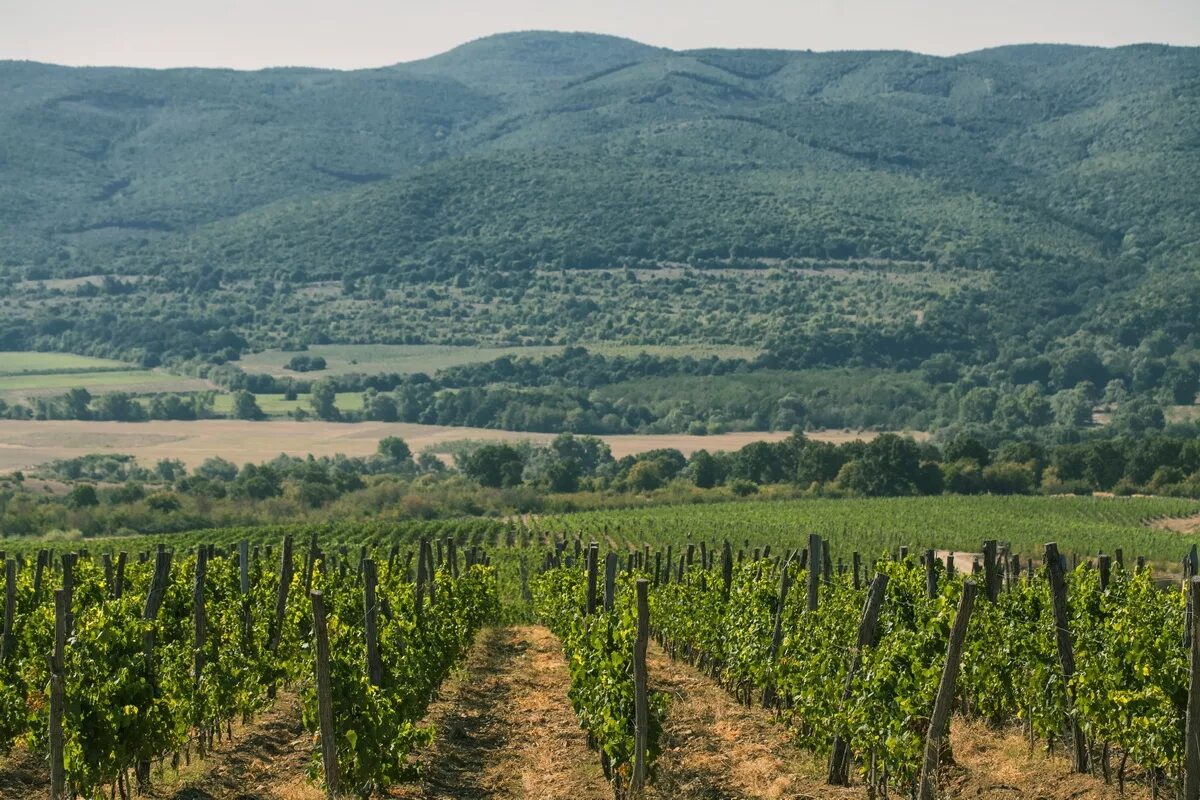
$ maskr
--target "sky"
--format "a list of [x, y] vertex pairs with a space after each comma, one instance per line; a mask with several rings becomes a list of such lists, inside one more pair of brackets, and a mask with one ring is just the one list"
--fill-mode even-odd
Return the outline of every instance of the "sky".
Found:
[[437, 54], [469, 40], [500, 32], [537, 29], [608, 33], [676, 49], [708, 47], [752, 47], [819, 50], [902, 49], [944, 56], [1002, 44], [1045, 42], [1111, 46], [1142, 42], [1200, 46], [1200, 0], [761, 0], [422, 0], [117, 0], [0, 0], [0, 59], [26, 59], [73, 65], [204, 66], [244, 69], [297, 65], [348, 69], [381, 66]]

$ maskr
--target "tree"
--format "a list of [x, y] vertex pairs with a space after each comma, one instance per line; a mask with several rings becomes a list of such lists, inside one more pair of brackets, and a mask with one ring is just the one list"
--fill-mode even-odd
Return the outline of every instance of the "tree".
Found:
[[708, 489], [713, 487], [724, 481], [725, 477], [721, 462], [704, 448], [693, 453], [685, 470], [686, 474], [697, 488]]
[[233, 415], [236, 419], [251, 420], [258, 420], [263, 419], [264, 415], [257, 402], [255, 395], [245, 390], [241, 390], [234, 393], [233, 398]]
[[463, 472], [483, 486], [492, 488], [509, 487], [519, 485], [525, 464], [525, 459], [520, 451], [508, 444], [490, 444], [479, 447], [467, 456], [463, 464]]
[[127, 392], [111, 392], [100, 396], [95, 402], [94, 416], [100, 419], [131, 422], [144, 420], [147, 416], [146, 410]]
[[323, 420], [340, 420], [340, 413], [336, 405], [336, 387], [333, 381], [326, 379], [315, 382], [311, 388], [310, 403], [312, 408], [317, 417]]
[[628, 473], [627, 482], [631, 489], [638, 491], [651, 491], [660, 487], [664, 484], [664, 479], [659, 462], [655, 460], [645, 460], [635, 463]]
[[228, 460], [218, 457], [210, 457], [203, 462], [195, 469], [194, 474], [199, 477], [225, 482], [233, 481], [239, 474], [237, 466]]
[[238, 474], [234, 484], [234, 492], [236, 496], [259, 500], [279, 496], [282, 492], [281, 480], [277, 471], [268, 465], [256, 465], [247, 463]]
[[99, 499], [95, 487], [91, 484], [85, 483], [81, 483], [73, 486], [68, 496], [68, 505], [72, 508], [78, 509], [99, 506]]
[[1067, 389], [1056, 393], [1050, 400], [1050, 404], [1053, 411], [1055, 423], [1065, 427], [1078, 427], [1088, 424], [1091, 420], [1093, 406], [1084, 393], [1076, 389]]
[[397, 467], [412, 466], [412, 456], [411, 449], [401, 437], [389, 436], [379, 441], [377, 448], [377, 455], [390, 465]]
[[966, 434], [960, 433], [944, 448], [944, 459], [948, 462], [953, 462], [965, 459], [973, 460], [980, 467], [986, 466], [990, 460], [989, 449], [976, 439]]
[[85, 388], [80, 387], [70, 389], [62, 398], [62, 404], [65, 417], [69, 419], [82, 420], [90, 419], [91, 415], [89, 406], [92, 398], [91, 393]]
[[918, 485], [922, 478], [920, 454], [917, 444], [913, 439], [892, 434], [881, 434], [863, 447], [862, 457], [844, 465], [837, 478], [838, 484], [851, 491], [868, 496], [892, 496], [911, 495], [919, 492]]

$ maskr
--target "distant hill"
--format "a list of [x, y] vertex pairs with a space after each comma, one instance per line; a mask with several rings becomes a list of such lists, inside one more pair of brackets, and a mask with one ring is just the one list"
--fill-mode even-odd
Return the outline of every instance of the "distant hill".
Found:
[[[961, 332], [982, 363], [1014, 344], [1040, 351], [1099, 336], [1129, 348], [1156, 332], [1183, 342], [1197, 335], [1197, 268], [1200, 263], [1200, 49], [1144, 45], [1112, 49], [1024, 44], [941, 58], [904, 52], [672, 51], [600, 35], [527, 32], [488, 37], [421, 61], [361, 71], [74, 68], [0, 61], [0, 267], [13, 281], [101, 274], [154, 276], [192, 297], [233, 281], [281, 284], [370, 280], [372, 288], [355, 310], [415, 281], [484, 285], [478, 274], [669, 265], [754, 267], [788, 262], [915, 264], [947, 273], [979, 272], [970, 292], [915, 298], [916, 316]], [[270, 342], [300, 335], [282, 322], [267, 324], [242, 311], [226, 324], [189, 298], [196, 331], [231, 326], [206, 342]], [[45, 321], [41, 305], [7, 313], [9, 346], [66, 346], [70, 322]], [[683, 334], [612, 322], [587, 334], [676, 342]], [[429, 334], [378, 325], [355, 339], [430, 340]], [[877, 324], [893, 307], [882, 304], [869, 314], [838, 308], [839, 324]], [[755, 309], [773, 335], [785, 335], [788, 308]], [[537, 328], [526, 339], [571, 339], [571, 332]], [[170, 330], [176, 317], [164, 308], [156, 323]], [[136, 332], [109, 347], [128, 352]], [[485, 310], [493, 280], [473, 308]], [[752, 333], [724, 337], [745, 344]], [[349, 337], [335, 321], [322, 326]], [[495, 326], [479, 329], [505, 341]]]

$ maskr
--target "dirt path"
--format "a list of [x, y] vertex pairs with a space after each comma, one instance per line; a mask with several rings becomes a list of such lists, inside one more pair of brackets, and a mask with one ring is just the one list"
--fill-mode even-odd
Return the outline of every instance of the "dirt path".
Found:
[[305, 732], [301, 720], [301, 704], [298, 695], [282, 692], [275, 704], [252, 722], [250, 726], [235, 734], [234, 741], [223, 745], [202, 762], [194, 760], [192, 767], [182, 767], [178, 780], [152, 786], [149, 796], [174, 800], [312, 800], [323, 798], [323, 791], [306, 782], [306, 770], [314, 748], [311, 736]]
[[663, 731], [663, 744], [651, 797], [661, 800], [727, 800], [791, 798], [862, 798], [862, 790], [833, 788], [823, 784], [823, 765], [791, 744], [786, 730], [766, 710], [743, 708], [715, 682], [687, 664], [673, 661], [653, 642], [648, 653], [648, 671], [652, 689], [668, 692], [670, 699]]
[[392, 795], [413, 800], [610, 800], [611, 793], [601, 771], [597, 753], [589, 748], [567, 698], [569, 676], [558, 641], [542, 626], [521, 626], [486, 629], [480, 636], [462, 672], [446, 686], [441, 698], [431, 708], [427, 720], [437, 726], [437, 740], [419, 757], [425, 773], [419, 785], [401, 787]]
[[1200, 532], [1200, 514], [1179, 518], [1162, 518], [1154, 520], [1150, 523], [1150, 527], [1162, 530], [1185, 534], [1190, 534]]
[[[1016, 732], [998, 731], [978, 722], [955, 718], [951, 725], [951, 739], [955, 763], [946, 767], [941, 777], [941, 788], [947, 797], [989, 800], [1013, 800], [1017, 798], [1033, 798], [1037, 800], [1116, 800], [1123, 797], [1114, 785], [1108, 785], [1094, 776], [1071, 774], [1066, 757], [1047, 755], [1039, 748], [1031, 752], [1027, 740]], [[1128, 784], [1124, 798], [1148, 798], [1150, 794], [1145, 785]]]

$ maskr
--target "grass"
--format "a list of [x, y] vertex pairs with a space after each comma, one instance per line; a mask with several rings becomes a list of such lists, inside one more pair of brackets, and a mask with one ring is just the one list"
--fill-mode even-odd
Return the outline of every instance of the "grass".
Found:
[[130, 365], [119, 361], [65, 353], [13, 351], [1, 351], [0, 356], [0, 376], [55, 373], [69, 371], [77, 372], [123, 370], [130, 370]]
[[983, 540], [992, 538], [1012, 543], [1014, 553], [1039, 559], [1045, 542], [1058, 541], [1061, 551], [1085, 557], [1122, 548], [1127, 565], [1140, 555], [1169, 566], [1175, 565], [1195, 538], [1150, 527], [1149, 522], [1160, 517], [1186, 517], [1200, 512], [1200, 501], [1161, 498], [946, 496], [917, 498], [845, 499], [814, 499], [774, 502], [739, 502], [693, 506], [665, 506], [624, 511], [603, 511], [540, 517], [533, 525], [544, 532], [657, 544], [707, 541], [712, 545], [727, 539], [737, 548], [768, 543], [778, 547], [803, 547], [809, 533], [818, 533], [828, 539], [834, 557], [848, 560], [855, 549], [867, 557], [904, 545], [917, 549], [932, 548], [977, 553]]
[[133, 390], [135, 386], [138, 391], [184, 391], [202, 388], [202, 382], [161, 372], [146, 370], [127, 369], [123, 370], [90, 371], [43, 374], [32, 373], [0, 376], [0, 394], [8, 394], [28, 392], [66, 391], [81, 386], [92, 392], [102, 391]]
[[[467, 364], [490, 361], [505, 356], [537, 357], [562, 352], [563, 346], [466, 346], [444, 345], [389, 345], [383, 344], [351, 345], [313, 345], [302, 353], [270, 350], [244, 356], [239, 363], [246, 372], [309, 377], [316, 377], [357, 373], [434, 373], [441, 369]], [[704, 357], [708, 356], [753, 358], [760, 351], [747, 347], [704, 345], [636, 345], [602, 343], [584, 345], [590, 351], [606, 355], [631, 357], [641, 354]], [[320, 356], [326, 359], [327, 369], [319, 372], [297, 373], [286, 369], [285, 365], [296, 355]]]
[[[261, 410], [269, 417], [287, 417], [299, 409], [312, 413], [312, 407], [309, 394], [298, 394], [296, 400], [287, 400], [283, 394], [260, 394], [255, 396]], [[336, 407], [342, 411], [356, 411], [362, 409], [362, 393], [358, 392], [336, 394]], [[229, 394], [218, 394], [214, 401], [214, 410], [218, 415], [229, 416], [233, 409], [233, 397]]]

